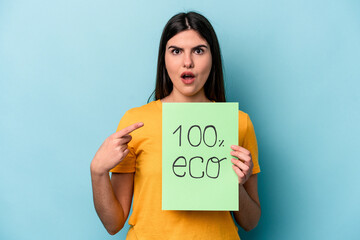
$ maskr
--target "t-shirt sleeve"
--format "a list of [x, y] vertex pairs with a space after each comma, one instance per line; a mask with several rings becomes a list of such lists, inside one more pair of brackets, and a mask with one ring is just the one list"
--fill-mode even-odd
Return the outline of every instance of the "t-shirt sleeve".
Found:
[[[119, 173], [130, 173], [135, 172], [136, 160], [136, 155], [134, 149], [133, 140], [131, 140], [128, 144], [129, 153], [128, 154], [119, 164], [112, 169], [111, 168], [110, 172]], [[135, 123], [133, 118], [132, 118], [130, 113], [126, 112], [122, 118], [119, 123], [116, 131], [118, 131], [134, 123]]]
[[251, 153], [253, 164], [254, 165], [253, 167], [252, 174], [256, 174], [260, 172], [260, 168], [258, 160], [258, 147], [255, 132], [254, 128], [249, 116], [247, 114], [247, 126], [245, 135], [242, 147], [243, 147], [249, 150]]

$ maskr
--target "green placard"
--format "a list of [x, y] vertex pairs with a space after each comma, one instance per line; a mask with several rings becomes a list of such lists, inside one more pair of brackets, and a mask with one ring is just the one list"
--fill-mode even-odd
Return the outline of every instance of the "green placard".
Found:
[[231, 157], [231, 145], [238, 145], [238, 103], [162, 103], [162, 114], [162, 210], [238, 210], [238, 179], [232, 168]]

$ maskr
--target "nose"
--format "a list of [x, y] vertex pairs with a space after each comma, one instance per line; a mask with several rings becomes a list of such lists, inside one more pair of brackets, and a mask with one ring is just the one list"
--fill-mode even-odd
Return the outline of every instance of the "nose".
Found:
[[184, 55], [184, 67], [187, 68], [193, 68], [194, 66], [193, 60], [191, 54], [192, 53], [187, 53], [185, 54]]

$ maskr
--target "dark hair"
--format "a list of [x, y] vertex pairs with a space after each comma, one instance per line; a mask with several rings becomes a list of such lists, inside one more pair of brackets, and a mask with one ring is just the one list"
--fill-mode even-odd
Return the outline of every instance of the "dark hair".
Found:
[[218, 102], [225, 102], [225, 92], [220, 48], [216, 34], [211, 24], [205, 17], [198, 13], [194, 12], [190, 12], [186, 13], [180, 13], [173, 16], [166, 24], [162, 33], [159, 48], [157, 68], [155, 94], [155, 100], [161, 99], [169, 95], [173, 89], [173, 85], [167, 72], [165, 65], [165, 50], [168, 40], [180, 32], [191, 29], [195, 30], [198, 33], [206, 40], [209, 45], [212, 56], [212, 67], [208, 78], [204, 86], [205, 96], [210, 100]]

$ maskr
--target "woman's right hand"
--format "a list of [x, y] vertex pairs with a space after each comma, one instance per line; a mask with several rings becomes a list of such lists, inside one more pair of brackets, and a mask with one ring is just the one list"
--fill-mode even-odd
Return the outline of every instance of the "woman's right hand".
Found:
[[105, 140], [96, 153], [91, 163], [90, 167], [92, 172], [102, 174], [108, 174], [110, 170], [120, 163], [126, 156], [129, 152], [128, 145], [132, 138], [129, 134], [135, 130], [145, 125], [141, 122], [138, 122], [118, 131], [111, 135]]

